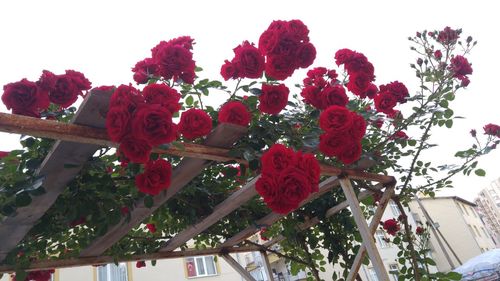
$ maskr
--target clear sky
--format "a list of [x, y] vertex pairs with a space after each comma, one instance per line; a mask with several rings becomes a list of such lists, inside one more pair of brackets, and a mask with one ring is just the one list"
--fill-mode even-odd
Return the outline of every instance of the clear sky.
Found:
[[[223, 59], [232, 59], [232, 49], [244, 40], [255, 42], [273, 19], [300, 19], [309, 27], [311, 42], [316, 46], [318, 55], [314, 66], [334, 67], [333, 55], [339, 48], [350, 48], [364, 53], [374, 65], [378, 85], [396, 80], [403, 81], [414, 94], [417, 81], [409, 65], [415, 58], [409, 47], [408, 37], [423, 29], [441, 29], [446, 26], [463, 28], [464, 36], [471, 35], [479, 42], [469, 59], [474, 69], [469, 88], [459, 94], [453, 107], [456, 114], [468, 118], [456, 121], [453, 129], [434, 134], [432, 140], [441, 146], [428, 156], [442, 163], [453, 163], [453, 152], [470, 144], [469, 130], [474, 127], [482, 134], [482, 126], [487, 123], [500, 124], [498, 79], [500, 60], [498, 55], [500, 18], [494, 1], [483, 1], [479, 3], [468, 1], [273, 1], [167, 1], [51, 1], [27, 0], [23, 1], [0, 1], [0, 85], [26, 78], [36, 80], [44, 68], [60, 74], [66, 69], [74, 69], [83, 72], [95, 86], [120, 84], [133, 82], [130, 68], [138, 61], [150, 55], [150, 49], [160, 41], [187, 34], [196, 39], [194, 55], [198, 65], [204, 68], [204, 76], [221, 80], [219, 72]], [[443, 195], [457, 195], [472, 201], [480, 189], [500, 175], [500, 153], [496, 151], [481, 160], [479, 166], [487, 171], [486, 177], [456, 177], [455, 189], [446, 191]], [[17, 136], [1, 134], [0, 150], [10, 150], [17, 146]], [[301, 81], [304, 72], [298, 72], [286, 82], [291, 86]], [[0, 111], [7, 111], [2, 103]]]

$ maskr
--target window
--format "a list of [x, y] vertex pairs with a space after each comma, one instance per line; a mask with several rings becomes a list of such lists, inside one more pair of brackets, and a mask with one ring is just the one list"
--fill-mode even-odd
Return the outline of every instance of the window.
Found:
[[128, 281], [127, 268], [126, 263], [120, 263], [119, 265], [111, 264], [100, 266], [97, 269], [97, 280], [100, 281]]
[[387, 243], [385, 239], [385, 235], [384, 231], [380, 230], [377, 230], [376, 233], [376, 238], [381, 248], [385, 248], [389, 247], [388, 241]]
[[217, 274], [217, 271], [214, 259], [214, 256], [202, 256], [200, 257], [193, 257], [185, 259], [185, 263], [188, 277], [193, 277], [212, 276]]
[[477, 234], [478, 237], [481, 237], [481, 235], [477, 227], [475, 226], [473, 226], [474, 229]]
[[475, 218], [476, 217], [477, 217], [475, 210], [471, 207], [470, 206], [471, 211]]
[[482, 230], [486, 237], [489, 238], [490, 237], [487, 232], [484, 228], [485, 227], [481, 227]]
[[397, 204], [393, 201], [391, 200], [389, 204], [391, 208], [392, 212], [395, 217], [398, 217], [401, 213], [399, 209], [398, 208]]
[[394, 281], [398, 281], [398, 274], [399, 270], [398, 269], [398, 265], [396, 264], [390, 264], [389, 267], [389, 273], [392, 277]]
[[374, 268], [370, 268], [369, 271], [369, 275], [370, 275], [369, 277], [370, 281], [379, 281], [378, 276], [377, 278], [376, 272]]

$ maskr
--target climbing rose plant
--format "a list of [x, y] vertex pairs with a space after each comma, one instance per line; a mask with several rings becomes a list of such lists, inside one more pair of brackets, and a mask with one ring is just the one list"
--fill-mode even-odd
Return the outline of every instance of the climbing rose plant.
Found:
[[[500, 141], [500, 127], [493, 123], [483, 125], [484, 135], [471, 130], [471, 146], [457, 152], [454, 159], [436, 163], [422, 156], [421, 151], [432, 149], [431, 130], [451, 129], [457, 119], [451, 107], [456, 95], [470, 84], [473, 68], [466, 57], [476, 44], [471, 37], [461, 40], [461, 30], [447, 27], [440, 31], [420, 32], [409, 38], [417, 58], [410, 65], [417, 77], [418, 87], [399, 81], [400, 76], [391, 81], [376, 81], [376, 68], [360, 50], [342, 49], [331, 52], [331, 63], [325, 66], [313, 65], [317, 51], [310, 40], [308, 27], [299, 20], [273, 21], [254, 43], [249, 39], [236, 46], [220, 64], [220, 74], [225, 83], [200, 77], [202, 69], [193, 60], [194, 38], [184, 36], [161, 42], [152, 48], [151, 55], [136, 63], [132, 69], [135, 85], [128, 84], [91, 88], [91, 83], [82, 73], [73, 70], [57, 75], [45, 69], [37, 81], [22, 80], [3, 86], [2, 102], [15, 114], [66, 122], [75, 114], [74, 104], [81, 95], [111, 95], [106, 120], [106, 128], [110, 140], [118, 144], [116, 151], [104, 147], [94, 155], [27, 236], [7, 257], [5, 263], [18, 265], [17, 279], [30, 280], [21, 268], [38, 259], [78, 257], [79, 252], [114, 225], [130, 220], [138, 199], [147, 207], [153, 207], [154, 197], [169, 188], [173, 171], [180, 162], [180, 157], [163, 154], [164, 148], [171, 146], [181, 149], [188, 143], [202, 143], [213, 128], [224, 123], [245, 127], [249, 132], [233, 146], [229, 155], [242, 159], [241, 163], [220, 163], [211, 165], [148, 218], [108, 250], [105, 254], [118, 256], [156, 252], [172, 236], [211, 213], [214, 207], [257, 176], [256, 189], [259, 195], [194, 239], [196, 247], [214, 247], [250, 225], [267, 240], [282, 234], [287, 239], [280, 243], [281, 252], [289, 258], [292, 273], [308, 268], [308, 279], [320, 279], [319, 272], [325, 270], [325, 258], [332, 264], [339, 264], [343, 271], [333, 273], [332, 279], [341, 280], [347, 275], [361, 241], [348, 209], [326, 219], [325, 211], [345, 199], [340, 189], [334, 189], [305, 205], [303, 200], [319, 191], [320, 163], [343, 168], [353, 168], [375, 173], [389, 173], [398, 177], [397, 194], [393, 199], [403, 213], [406, 203], [418, 193], [433, 196], [438, 189], [453, 187], [452, 178], [457, 173], [486, 175], [478, 166], [477, 157], [491, 152]], [[28, 206], [32, 197], [44, 194], [43, 180], [35, 172], [53, 144], [52, 140], [22, 136], [22, 149], [0, 153], [0, 218], [15, 214], [16, 208]], [[399, 247], [402, 264], [399, 274], [401, 280], [457, 280], [453, 274], [433, 273], [427, 269], [432, 260], [426, 256], [428, 235], [426, 225], [412, 230], [405, 216], [383, 222], [381, 226]], [[271, 211], [285, 215], [282, 220], [272, 225], [256, 225], [256, 221]], [[293, 89], [287, 80], [300, 68], [307, 69], [305, 77]], [[308, 231], [300, 231], [297, 226], [317, 216], [320, 222]], [[375, 191], [374, 196], [360, 202], [365, 208], [374, 204], [381, 195]], [[354, 181], [355, 190], [373, 187], [369, 182]], [[218, 108], [208, 102], [225, 99]], [[144, 267], [145, 261], [138, 261], [137, 268]], [[318, 249], [326, 249], [326, 258]]]

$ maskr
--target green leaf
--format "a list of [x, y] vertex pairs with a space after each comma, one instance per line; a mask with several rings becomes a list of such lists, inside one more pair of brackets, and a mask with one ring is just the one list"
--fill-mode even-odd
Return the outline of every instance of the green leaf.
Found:
[[428, 257], [426, 259], [425, 257], [425, 262], [430, 265], [434, 266], [436, 265], [435, 261]]
[[189, 106], [191, 106], [193, 104], [194, 100], [194, 99], [191, 95], [189, 96], [185, 99], [186, 104]]
[[450, 118], [452, 117], [454, 113], [453, 110], [452, 110], [448, 108], [448, 109], [445, 110], [444, 114], [445, 118]]
[[262, 90], [258, 88], [250, 88], [249, 91], [251, 94], [256, 95], [258, 96], [262, 94]]
[[481, 169], [476, 169], [475, 172], [476, 175], [479, 176], [485, 176], [486, 174], [485, 170]]
[[451, 271], [446, 274], [446, 277], [451, 280], [460, 280], [462, 279], [462, 275], [459, 273]]
[[447, 119], [449, 120], [446, 120], [445, 124], [447, 128], [451, 128], [453, 125], [453, 120], [451, 119]]
[[408, 141], [408, 145], [413, 146], [415, 146], [417, 142], [416, 140], [411, 139], [409, 140]]
[[149, 208], [153, 207], [154, 201], [152, 196], [148, 195], [147, 194], [144, 198], [144, 205], [148, 208]]
[[25, 270], [21, 269], [17, 269], [19, 270], [16, 270], [15, 274], [16, 276], [16, 280], [25, 280], [28, 274]]
[[449, 108], [448, 107], [449, 104], [447, 100], [441, 100], [439, 103], [439, 105], [445, 108]]
[[23, 191], [17, 194], [16, 195], [15, 202], [17, 207], [23, 207], [28, 206], [31, 202], [32, 201], [31, 197], [28, 193]]

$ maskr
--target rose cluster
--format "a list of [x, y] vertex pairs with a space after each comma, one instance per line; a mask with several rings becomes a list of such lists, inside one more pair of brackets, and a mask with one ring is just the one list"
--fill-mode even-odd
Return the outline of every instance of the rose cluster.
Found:
[[[51, 270], [43, 270], [33, 271], [29, 272], [27, 276], [24, 280], [25, 281], [47, 281], [51, 280], [51, 278], [52, 274], [56, 271], [53, 269], [49, 269]], [[12, 280], [15, 281], [17, 280], [14, 275]]]
[[270, 209], [277, 213], [286, 214], [300, 206], [298, 205], [312, 193], [318, 191], [318, 187], [320, 174], [320, 167], [318, 162], [314, 155], [308, 153], [296, 152], [292, 149], [280, 144], [275, 144], [261, 157], [261, 176], [256, 183], [256, 190], [262, 196], [264, 201]]
[[249, 78], [256, 79], [261, 77], [263, 73], [265, 66], [265, 58], [255, 46], [247, 41], [244, 41], [241, 45], [237, 46], [234, 50], [235, 56], [231, 61], [226, 60], [224, 64], [221, 68], [221, 74], [225, 80], [240, 78]]
[[362, 151], [361, 141], [366, 132], [366, 123], [363, 117], [354, 112], [349, 111], [347, 108], [333, 105], [329, 107], [321, 113], [319, 120], [319, 125], [321, 129], [325, 131], [320, 137], [319, 149], [324, 155], [337, 158], [346, 165], [354, 162], [360, 158]]
[[72, 70], [66, 70], [65, 74], [57, 75], [45, 69], [37, 82], [33, 82], [26, 79], [17, 82], [6, 84], [3, 88], [4, 92], [2, 96], [2, 101], [8, 109], [12, 109], [12, 113], [16, 114], [40, 118], [42, 112], [46, 110], [49, 106], [52, 103], [64, 108], [71, 106], [78, 98], [78, 96], [83, 96], [83, 91], [91, 89], [91, 83], [82, 73]]
[[194, 40], [188, 36], [183, 36], [167, 41], [162, 41], [152, 49], [152, 56], [143, 60], [138, 62], [132, 69], [134, 73], [133, 79], [139, 84], [146, 84], [150, 78], [157, 77], [162, 77], [166, 80], [174, 79], [174, 81], [181, 80], [186, 83], [191, 84], [194, 82], [195, 76], [195, 62], [193, 59], [192, 49]]
[[409, 94], [408, 90], [404, 84], [398, 81], [395, 81], [385, 85], [381, 85], [378, 94], [375, 95], [374, 100], [374, 104], [377, 111], [384, 113], [393, 117], [397, 112], [394, 108], [399, 102], [401, 104], [406, 103]]
[[266, 56], [265, 70], [266, 75], [276, 80], [283, 80], [292, 75], [296, 69], [309, 67], [313, 62], [316, 57], [316, 50], [313, 44], [309, 42], [309, 31], [302, 21], [298, 20], [284, 21], [279, 20], [271, 23], [267, 30], [262, 33], [259, 39], [258, 48], [262, 55]]
[[461, 86], [465, 87], [469, 85], [470, 81], [467, 75], [472, 74], [473, 71], [471, 65], [465, 57], [458, 55], [456, 55], [451, 59], [449, 69], [454, 77], [460, 80], [461, 82]]
[[500, 137], [500, 126], [495, 124], [489, 123], [491, 124], [488, 124], [483, 127], [484, 131], [484, 134], [498, 137], [499, 139]]
[[336, 78], [339, 75], [333, 70], [329, 70], [323, 67], [318, 67], [312, 69], [307, 72], [307, 76], [303, 81], [304, 86], [301, 92], [301, 96], [304, 98], [304, 102], [318, 109], [323, 110], [330, 106], [335, 105], [345, 107], [349, 101], [345, 89]]
[[372, 82], [375, 80], [374, 69], [373, 65], [369, 62], [365, 55], [349, 49], [339, 49], [335, 55], [335, 61], [338, 66], [343, 65], [349, 76], [349, 81], [346, 86], [349, 91], [362, 98], [368, 97], [372, 99], [377, 91], [376, 86]]
[[398, 221], [395, 219], [389, 219], [382, 223], [381, 224], [383, 225], [383, 229], [387, 231], [387, 233], [393, 236], [396, 236], [398, 231], [400, 230], [400, 226]]

